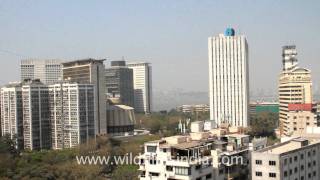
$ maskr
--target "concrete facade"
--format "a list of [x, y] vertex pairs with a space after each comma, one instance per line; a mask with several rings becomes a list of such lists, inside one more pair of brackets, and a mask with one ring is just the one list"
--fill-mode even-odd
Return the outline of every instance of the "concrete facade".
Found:
[[245, 36], [241, 35], [236, 35], [232, 34], [219, 34], [218, 36], [210, 37], [208, 39], [209, 72], [209, 91], [210, 113], [210, 119], [216, 121], [217, 125], [219, 125], [223, 122], [227, 122], [235, 126], [240, 126], [247, 127], [249, 124], [248, 108], [249, 104], [249, 78], [248, 59], [249, 61], [248, 52], [248, 45]]
[[52, 59], [43, 60], [39, 59], [28, 59], [26, 60], [22, 60], [20, 64], [21, 81], [23, 81], [26, 79], [35, 80], [33, 79], [38, 79], [45, 84], [49, 84], [54, 83], [61, 80], [62, 78], [62, 60]]
[[95, 122], [95, 131], [96, 135], [103, 135], [107, 133], [106, 105], [106, 98], [105, 91], [106, 93], [105, 76], [105, 67], [103, 63], [104, 60], [86, 59], [82, 59], [84, 60], [79, 60], [67, 62], [63, 63], [63, 79], [78, 83], [87, 84], [89, 83], [94, 85], [95, 91], [95, 107], [96, 111], [95, 118], [96, 118]]
[[147, 114], [152, 112], [152, 68], [150, 64], [151, 63], [139, 62], [135, 63], [131, 62], [127, 64], [128, 67], [133, 70], [134, 93], [134, 107], [136, 112], [144, 113], [148, 113]]

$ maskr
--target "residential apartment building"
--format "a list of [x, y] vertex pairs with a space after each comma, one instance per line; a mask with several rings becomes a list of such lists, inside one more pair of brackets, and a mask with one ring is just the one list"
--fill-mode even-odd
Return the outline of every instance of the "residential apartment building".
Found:
[[308, 140], [304, 138], [297, 138], [281, 143], [259, 150], [252, 152], [251, 171], [252, 180], [314, 180], [318, 180], [320, 176], [320, 144], [319, 139], [315, 140]]
[[82, 84], [71, 82], [60, 82], [62, 83], [53, 84], [48, 87], [49, 93], [49, 100], [51, 128], [52, 149], [60, 149], [76, 147], [80, 144], [88, 142], [91, 139], [95, 138], [95, 104], [94, 99], [95, 95], [95, 89], [93, 84]]
[[284, 131], [284, 135], [289, 136], [297, 136], [302, 135], [307, 133], [307, 127], [312, 128], [317, 127], [317, 115], [313, 112], [312, 111], [312, 104], [289, 104], [288, 107], [288, 111], [287, 118], [285, 122]]
[[[140, 180], [158, 180], [167, 179], [172, 180], [176, 179], [183, 180], [212, 180], [239, 179], [247, 179], [249, 174], [248, 162], [250, 159], [249, 153], [250, 155], [249, 146], [253, 149], [259, 149], [256, 145], [256, 143], [250, 145], [248, 135], [238, 134], [217, 134], [216, 129], [214, 131], [191, 133], [188, 135], [182, 135], [167, 137], [160, 140], [146, 142], [144, 145], [144, 153], [139, 157], [140, 161], [139, 172], [140, 170]], [[265, 139], [260, 140], [256, 140], [258, 147], [265, 147], [262, 142], [266, 143]]]
[[121, 103], [121, 104], [129, 106], [134, 107], [134, 99], [133, 78], [133, 70], [127, 67], [125, 61], [112, 61], [111, 63], [111, 67], [106, 68], [105, 80], [106, 82], [106, 93], [108, 98], [118, 98]]
[[134, 108], [136, 112], [147, 113], [147, 114], [152, 112], [152, 68], [150, 64], [151, 63], [142, 62], [139, 62], [135, 63], [128, 63], [127, 66], [131, 69], [133, 70], [133, 74], [134, 102]]
[[310, 70], [303, 68], [298, 67], [297, 62], [296, 55], [297, 55], [295, 46], [283, 46], [283, 70], [279, 77], [279, 89], [278, 87], [279, 95], [279, 121], [280, 125], [279, 127], [280, 135], [286, 134], [285, 129], [288, 114], [289, 110], [288, 109], [288, 104], [312, 104], [312, 87], [311, 74]]
[[43, 60], [39, 59], [28, 59], [26, 60], [22, 60], [20, 65], [21, 81], [23, 81], [26, 79], [34, 80], [35, 79], [40, 79], [40, 81], [46, 84], [50, 84], [58, 81], [62, 79], [62, 60], [52, 59]]
[[95, 132], [97, 135], [100, 134], [102, 135], [107, 133], [106, 105], [106, 98], [105, 91], [106, 93], [105, 76], [105, 67], [103, 63], [104, 60], [86, 59], [82, 59], [84, 60], [79, 60], [67, 62], [63, 63], [63, 79], [83, 84], [93, 84], [95, 89], [95, 107], [96, 111], [95, 118], [95, 126], [96, 130]]
[[22, 149], [23, 149], [24, 145], [23, 144], [23, 115], [22, 110], [23, 112], [22, 100], [22, 96], [21, 83], [11, 83], [1, 88], [1, 130], [2, 136], [7, 135], [9, 135], [11, 139], [16, 139], [17, 147], [17, 148]]
[[218, 36], [210, 37], [208, 39], [209, 72], [209, 91], [210, 113], [210, 119], [216, 121], [217, 125], [219, 125], [223, 122], [227, 122], [235, 126], [240, 126], [247, 127], [249, 124], [248, 108], [249, 104], [249, 78], [248, 59], [249, 61], [248, 52], [248, 45], [245, 36], [241, 35], [235, 35], [234, 29], [228, 27], [224, 34], [219, 34]]
[[43, 84], [40, 80], [32, 80], [30, 81], [25, 81], [22, 86], [23, 122], [23, 129], [24, 149], [32, 150], [49, 149], [51, 148], [51, 132], [49, 114], [49, 110], [48, 101], [49, 99], [47, 86]]

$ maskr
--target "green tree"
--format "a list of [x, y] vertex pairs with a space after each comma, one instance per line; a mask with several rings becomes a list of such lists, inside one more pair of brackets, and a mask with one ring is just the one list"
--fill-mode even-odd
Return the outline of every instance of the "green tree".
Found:
[[253, 136], [274, 136], [274, 130], [277, 128], [278, 124], [278, 114], [274, 113], [264, 112], [260, 113], [257, 113], [259, 114], [253, 116], [250, 118], [251, 124], [249, 134]]
[[139, 174], [138, 170], [138, 166], [132, 165], [121, 165], [116, 168], [112, 175], [112, 179], [119, 180], [138, 180], [138, 176]]

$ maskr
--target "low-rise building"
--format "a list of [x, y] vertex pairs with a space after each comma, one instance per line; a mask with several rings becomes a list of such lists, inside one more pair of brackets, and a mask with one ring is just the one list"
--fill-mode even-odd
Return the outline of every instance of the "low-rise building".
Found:
[[113, 105], [109, 104], [106, 111], [107, 117], [107, 130], [109, 135], [113, 136], [117, 136], [132, 135], [134, 132], [135, 119], [134, 108], [124, 105]]
[[284, 135], [288, 136], [305, 134], [307, 130], [307, 127], [317, 127], [317, 121], [316, 114], [311, 111], [312, 109], [312, 104], [289, 104], [288, 107], [289, 112], [287, 114], [287, 118], [284, 122]]
[[190, 129], [192, 130], [190, 131], [194, 133], [201, 132], [204, 130], [204, 122], [202, 121], [193, 121], [195, 122], [191, 122]]
[[241, 179], [247, 179], [249, 174], [249, 169], [248, 167], [250, 159], [249, 142], [249, 135], [237, 134], [233, 134], [218, 136], [209, 131], [207, 132], [195, 132], [188, 135], [181, 135], [163, 138], [160, 140], [148, 142], [144, 144], [144, 152], [140, 157], [140, 164], [139, 168], [140, 174], [140, 180], [161, 180], [165, 179], [172, 180], [221, 180], [238, 178]]
[[304, 180], [318, 180], [320, 176], [320, 143], [319, 139], [315, 140], [310, 140], [303, 138], [297, 138], [281, 143], [256, 151], [252, 152], [251, 171], [252, 180], [289, 180], [293, 179]]
[[249, 111], [250, 111], [250, 115], [255, 115], [259, 113], [266, 112], [275, 113], [279, 113], [279, 103], [275, 102], [251, 102], [249, 106], [250, 106]]
[[187, 113], [192, 113], [192, 114], [196, 113], [200, 113], [209, 112], [210, 110], [210, 108], [208, 104], [198, 104], [194, 105], [182, 105], [177, 107], [176, 109], [178, 112]]

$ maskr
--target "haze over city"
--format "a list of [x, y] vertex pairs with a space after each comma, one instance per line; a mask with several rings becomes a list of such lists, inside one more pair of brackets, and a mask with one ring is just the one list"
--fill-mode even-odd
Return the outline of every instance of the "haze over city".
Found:
[[170, 91], [201, 92], [205, 95], [208, 90], [208, 37], [216, 34], [223, 33], [226, 27], [233, 27], [237, 34], [244, 34], [247, 38], [249, 46], [250, 91], [254, 94], [263, 92], [267, 94], [277, 94], [277, 79], [281, 69], [281, 46], [294, 43], [297, 47], [299, 64], [304, 67], [308, 68], [312, 71], [315, 93], [318, 93], [320, 79], [319, 75], [320, 71], [319, 57], [318, 53], [320, 49], [318, 32], [320, 31], [320, 1], [314, 1], [229, 1], [227, 7], [223, 1], [203, 1], [199, 4], [195, 1], [96, 1], [96, 3], [89, 1], [21, 1], [9, 1], [3, 0], [0, 5], [0, 21], [3, 25], [0, 30], [1, 37], [0, 46], [0, 66], [4, 67], [0, 73], [1, 79], [0, 84], [19, 79], [19, 64], [21, 59], [32, 58], [58, 58], [64, 60], [92, 57], [97, 58], [105, 58], [109, 61], [123, 59], [130, 61], [146, 61], [151, 63], [153, 67], [153, 84], [156, 98], [158, 92]]
[[320, 180], [320, 67], [319, 62], [320, 2], [315, 0], [306, 1], [296, 0], [270, 0], [266, 1], [240, 0], [221, 1], [217, 0], [152, 0], [91, 0], [50, 1], [30, 0], [0, 0], [0, 69], [0, 179], [17, 179], [154, 180]]

